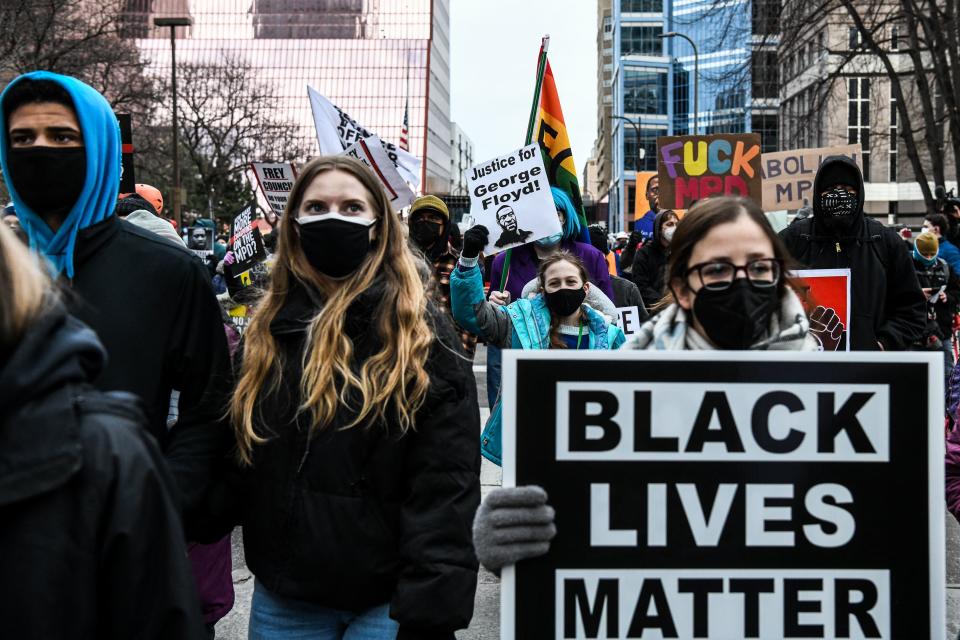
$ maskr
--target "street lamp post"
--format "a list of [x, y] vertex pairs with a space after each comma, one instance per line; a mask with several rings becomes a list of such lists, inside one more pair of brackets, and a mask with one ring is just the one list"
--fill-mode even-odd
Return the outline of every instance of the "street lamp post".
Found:
[[639, 123], [636, 121], [626, 117], [617, 115], [610, 115], [611, 119], [621, 120], [631, 124], [635, 131], [636, 139], [636, 147], [635, 172], [639, 172], [641, 163], [640, 162], [644, 156], [644, 151], [641, 147], [641, 132]]
[[179, 227], [182, 228], [181, 204], [181, 180], [178, 153], [179, 136], [178, 125], [177, 94], [176, 57], [175, 51], [176, 33], [176, 27], [188, 27], [192, 25], [192, 19], [187, 17], [154, 18], [154, 25], [158, 27], [170, 27], [171, 53], [172, 97], [172, 108], [173, 112], [172, 119], [174, 188], [173, 201], [173, 213]]
[[685, 39], [692, 47], [694, 55], [694, 134], [699, 133], [698, 123], [699, 99], [699, 93], [698, 89], [699, 81], [699, 59], [697, 47], [693, 40], [684, 33], [676, 32], [668, 32], [657, 36], [660, 38], [668, 38], [679, 37]]

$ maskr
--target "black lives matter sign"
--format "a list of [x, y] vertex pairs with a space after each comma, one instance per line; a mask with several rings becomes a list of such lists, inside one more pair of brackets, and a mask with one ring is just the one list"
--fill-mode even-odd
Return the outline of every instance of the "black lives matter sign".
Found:
[[503, 572], [502, 638], [942, 638], [944, 633], [942, 370], [935, 354], [801, 354], [605, 352], [599, 355], [508, 351], [504, 362], [504, 485], [543, 485], [556, 512], [557, 535], [547, 556], [521, 562]]

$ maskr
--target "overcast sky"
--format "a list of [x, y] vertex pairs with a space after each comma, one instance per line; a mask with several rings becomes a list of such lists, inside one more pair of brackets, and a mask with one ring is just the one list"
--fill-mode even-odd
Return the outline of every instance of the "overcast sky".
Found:
[[570, 134], [578, 176], [582, 176], [583, 169], [592, 149], [597, 127], [596, 28], [596, 2], [584, 0], [450, 0], [451, 19], [450, 30], [451, 116], [475, 143], [474, 160], [478, 163], [523, 146], [534, 90], [537, 56], [542, 35], [551, 35], [548, 56], [557, 84], [566, 123]]

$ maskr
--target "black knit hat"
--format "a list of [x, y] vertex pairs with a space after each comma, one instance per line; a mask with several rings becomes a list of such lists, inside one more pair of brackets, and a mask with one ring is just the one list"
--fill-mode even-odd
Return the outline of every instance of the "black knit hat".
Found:
[[116, 214], [121, 217], [125, 217], [136, 211], [145, 210], [156, 216], [157, 212], [153, 206], [148, 201], [136, 194], [131, 194], [119, 200], [117, 205]]

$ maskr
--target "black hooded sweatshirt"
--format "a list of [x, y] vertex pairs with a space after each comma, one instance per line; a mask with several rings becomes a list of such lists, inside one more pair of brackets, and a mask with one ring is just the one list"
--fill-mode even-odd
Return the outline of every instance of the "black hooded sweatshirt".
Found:
[[[232, 436], [223, 419], [232, 383], [232, 371], [220, 309], [204, 265], [187, 249], [113, 216], [78, 233], [74, 258], [76, 271], [70, 287], [69, 311], [96, 332], [108, 355], [107, 363], [93, 383], [99, 390], [132, 392], [143, 401], [149, 429], [162, 448], [178, 488], [187, 528], [211, 480], [215, 462], [227, 453]], [[166, 422], [172, 389], [180, 390], [179, 421], [168, 431]]]
[[[779, 233], [792, 255], [804, 268], [817, 269], [849, 268], [851, 272], [851, 349], [863, 351], [878, 350], [881, 344], [884, 350], [904, 350], [919, 339], [924, 329], [926, 317], [925, 303], [907, 247], [895, 231], [864, 215], [864, 185], [860, 170], [854, 162], [844, 156], [834, 156], [826, 159], [817, 174], [814, 183], [813, 216], [788, 227]], [[837, 184], [847, 184], [856, 188], [859, 199], [849, 231], [837, 232], [826, 224], [818, 194]]]
[[648, 309], [652, 312], [652, 308], [663, 296], [665, 288], [665, 270], [669, 255], [668, 249], [663, 247], [661, 240], [667, 211], [661, 211], [655, 216], [652, 241], [643, 246], [635, 255], [632, 270], [633, 279], [640, 291], [641, 296]]
[[57, 308], [35, 322], [10, 353], [0, 356], [0, 558], [0, 636], [24, 639], [197, 639], [205, 637], [192, 571], [186, 556], [181, 524], [172, 495], [173, 484], [154, 439], [145, 432], [145, 419], [133, 396], [111, 397], [94, 390], [89, 383], [103, 368], [106, 354], [92, 331]]

